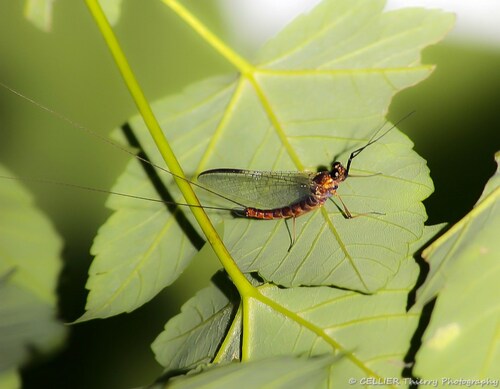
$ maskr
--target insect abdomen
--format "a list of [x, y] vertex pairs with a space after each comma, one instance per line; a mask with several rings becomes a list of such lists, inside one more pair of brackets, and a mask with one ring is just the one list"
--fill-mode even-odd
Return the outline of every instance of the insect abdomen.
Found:
[[320, 207], [324, 204], [325, 200], [318, 200], [315, 196], [311, 196], [306, 199], [288, 206], [280, 208], [272, 209], [261, 209], [249, 207], [245, 208], [244, 212], [244, 216], [248, 218], [261, 219], [269, 220], [276, 219], [288, 218], [297, 217]]

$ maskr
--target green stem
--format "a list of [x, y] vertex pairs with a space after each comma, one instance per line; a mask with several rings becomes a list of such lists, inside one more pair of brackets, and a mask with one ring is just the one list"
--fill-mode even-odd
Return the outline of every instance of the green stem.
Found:
[[[184, 173], [160, 127], [144, 94], [141, 89], [110, 25], [97, 0], [85, 0], [88, 7], [110, 51], [136, 105], [144, 120], [149, 131], [169, 170], [176, 176], [185, 177]], [[241, 293], [253, 288], [240, 271], [203, 209], [192, 207], [191, 210], [207, 239], [213, 248], [223, 266]], [[176, 182], [187, 203], [200, 206], [200, 204], [192, 188], [186, 180], [175, 177]]]

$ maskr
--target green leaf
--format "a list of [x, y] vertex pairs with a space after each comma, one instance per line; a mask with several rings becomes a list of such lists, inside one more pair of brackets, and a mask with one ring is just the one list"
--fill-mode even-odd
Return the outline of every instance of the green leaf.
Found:
[[21, 388], [21, 379], [19, 373], [15, 370], [11, 370], [4, 372], [0, 373], [0, 387], [6, 389], [16, 389]]
[[495, 190], [497, 190], [500, 185], [500, 151], [495, 154], [495, 160], [497, 164], [497, 170], [495, 173], [486, 184], [482, 194], [477, 203], [476, 206], [484, 200], [489, 196], [492, 195]]
[[109, 23], [113, 26], [117, 24], [121, 16], [122, 6], [123, 0], [100, 0], [99, 2], [107, 18]]
[[[281, 308], [271, 310], [259, 300], [250, 300], [248, 327], [243, 329], [248, 333], [248, 354], [253, 360], [274, 355], [316, 355], [328, 352], [335, 352], [342, 356], [339, 361], [332, 366], [330, 379], [332, 387], [343, 387], [350, 377], [359, 379], [366, 377], [399, 377], [404, 366], [404, 357], [408, 349], [412, 335], [418, 323], [419, 315], [406, 313], [407, 296], [411, 286], [393, 288], [389, 286], [372, 295], [363, 295], [356, 292], [333, 289], [327, 287], [307, 288], [303, 287], [283, 289], [267, 285], [259, 290]], [[418, 271], [413, 260], [407, 260], [402, 266], [397, 276], [415, 282]], [[284, 313], [284, 307], [288, 313]]]
[[[152, 345], [157, 359], [169, 372], [195, 369], [209, 362], [218, 363], [227, 362], [243, 354], [248, 359], [259, 359], [280, 355], [320, 355], [324, 353], [337, 353], [340, 359], [333, 365], [330, 380], [341, 387], [351, 377], [398, 377], [404, 365], [403, 360], [420, 317], [420, 311], [406, 312], [408, 293], [413, 287], [418, 275], [418, 267], [412, 258], [408, 258], [395, 276], [386, 287], [372, 295], [325, 287], [300, 287], [285, 289], [270, 285], [261, 285], [257, 288], [264, 297], [246, 297], [243, 306], [232, 298], [227, 298], [219, 288], [228, 293], [230, 289], [219, 282], [201, 291], [183, 306], [181, 313], [167, 323], [164, 330]], [[432, 237], [441, 226], [427, 227], [422, 239], [412, 245], [411, 252], [415, 251]], [[228, 314], [237, 309], [236, 313]]]
[[[53, 227], [44, 215], [34, 207], [32, 198], [19, 182], [13, 181], [7, 185], [0, 186], [0, 267], [0, 373], [7, 382], [13, 382], [15, 370], [18, 366], [27, 361], [31, 350], [35, 349], [40, 352], [47, 352], [55, 348], [62, 340], [65, 334], [64, 327], [55, 319], [57, 303], [55, 290], [62, 263], [60, 258], [61, 242]], [[0, 166], [0, 176], [13, 177], [12, 173]]]
[[[218, 287], [214, 284], [200, 291], [196, 295], [183, 305], [180, 314], [169, 321], [164, 330], [152, 344], [152, 348], [159, 363], [169, 371], [180, 369], [192, 370], [198, 366], [212, 362], [214, 357], [228, 333], [233, 335], [227, 338], [239, 338], [238, 331], [241, 325], [240, 321], [236, 319], [234, 314], [238, 306], [237, 295], [232, 285], [225, 279], [225, 285]], [[233, 297], [227, 296], [228, 290]], [[229, 328], [236, 329], [236, 334]], [[227, 355], [234, 355], [230, 351]], [[239, 360], [239, 352], [236, 356]]]
[[24, 17], [29, 21], [36, 27], [44, 32], [50, 32], [52, 29], [53, 7], [55, 0], [26, 0], [24, 11]]
[[[52, 23], [55, 0], [26, 0], [24, 11], [24, 17], [36, 27], [44, 32], [52, 32]], [[110, 24], [114, 25], [118, 22], [121, 15], [122, 0], [101, 0], [100, 3], [105, 12]]]
[[[324, 2], [310, 13], [299, 18], [263, 48], [257, 65], [253, 65], [231, 53], [223, 53], [241, 68], [238, 76], [218, 77], [195, 84], [180, 95], [161, 100], [152, 107], [185, 171], [193, 178], [203, 170], [220, 167], [271, 170], [313, 170], [332, 161], [334, 157], [345, 163], [351, 151], [364, 145], [384, 120], [392, 95], [420, 81], [431, 73], [433, 66], [420, 64], [420, 49], [439, 40], [452, 25], [453, 16], [434, 10], [404, 10], [382, 13], [384, 1], [338, 0]], [[332, 285], [369, 292], [382, 288], [394, 275], [407, 256], [409, 245], [421, 238], [426, 214], [421, 202], [434, 190], [425, 161], [412, 151], [412, 143], [396, 129], [364, 151], [352, 164], [352, 173], [358, 175], [381, 174], [367, 178], [349, 178], [337, 191], [353, 213], [379, 212], [384, 215], [369, 214], [347, 221], [332, 201], [322, 209], [297, 219], [297, 241], [289, 252], [290, 235], [283, 220], [269, 221], [235, 219], [212, 210], [213, 221], [225, 221], [224, 241], [243, 272], [256, 271], [267, 281], [286, 286], [309, 285]], [[87, 287], [91, 290], [83, 319], [109, 316], [137, 308], [175, 280], [191, 261], [195, 252], [192, 242], [173, 217], [159, 204], [138, 204], [136, 200], [111, 197], [109, 205], [117, 212], [100, 231], [92, 250], [97, 255], [92, 265]], [[128, 170], [113, 190], [145, 196], [156, 196], [145, 175], [133, 161]], [[162, 165], [162, 160], [149, 138], [141, 118], [135, 117], [129, 121], [142, 146], [154, 163]], [[163, 180], [175, 200], [183, 200], [169, 175], [164, 175]], [[205, 204], [235, 207], [198, 190]], [[216, 47], [210, 36], [206, 41]]]
[[[457, 379], [491, 379], [498, 378], [498, 366], [500, 366], [500, 341], [498, 336], [500, 319], [499, 283], [500, 275], [500, 244], [498, 238], [500, 227], [500, 171], [499, 169], [486, 185], [482, 196], [472, 211], [423, 252], [423, 256], [430, 264], [431, 269], [428, 278], [419, 291], [417, 303], [421, 306], [437, 295], [437, 301], [433, 311], [430, 323], [424, 335], [422, 347], [418, 353], [415, 374], [427, 379], [446, 377]], [[497, 164], [500, 164], [500, 151], [496, 155]]]
[[312, 388], [325, 386], [328, 376], [328, 367], [334, 359], [330, 356], [324, 356], [312, 359], [284, 357], [240, 364], [235, 363], [214, 369], [209, 369], [199, 374], [178, 378], [168, 383], [165, 387], [178, 389], [197, 388], [231, 388], [236, 387], [241, 389], [260, 388], [280, 388], [284, 389], [306, 387]]

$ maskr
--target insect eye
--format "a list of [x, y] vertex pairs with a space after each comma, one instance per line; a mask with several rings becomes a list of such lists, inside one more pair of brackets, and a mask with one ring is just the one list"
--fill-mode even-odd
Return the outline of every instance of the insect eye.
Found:
[[336, 178], [337, 178], [340, 176], [340, 172], [339, 171], [341, 167], [341, 165], [338, 161], [332, 163], [332, 168], [330, 172], [331, 177]]

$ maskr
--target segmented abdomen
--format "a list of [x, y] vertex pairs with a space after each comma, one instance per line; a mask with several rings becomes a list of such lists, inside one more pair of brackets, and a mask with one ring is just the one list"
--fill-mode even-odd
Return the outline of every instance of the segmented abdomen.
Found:
[[285, 207], [273, 209], [259, 209], [250, 207], [244, 208], [244, 216], [248, 218], [262, 219], [266, 219], [268, 220], [297, 217], [320, 207], [321, 207], [327, 199], [319, 199], [315, 196], [311, 196], [306, 199]]

